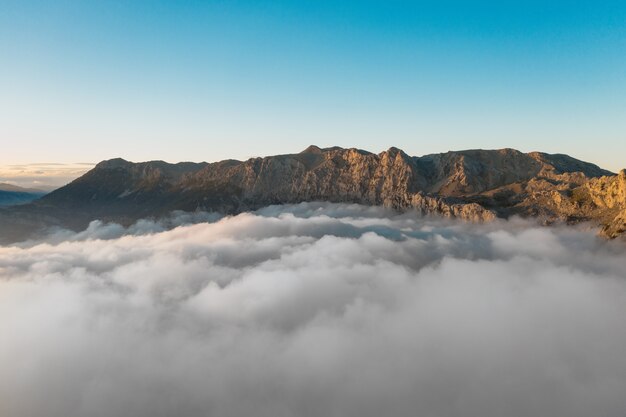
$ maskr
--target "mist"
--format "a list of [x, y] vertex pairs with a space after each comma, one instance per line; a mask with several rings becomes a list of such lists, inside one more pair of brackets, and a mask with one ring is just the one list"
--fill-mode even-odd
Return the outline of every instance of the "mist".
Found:
[[626, 244], [602, 240], [583, 227], [545, 227], [519, 219], [473, 224], [396, 213], [382, 208], [340, 204], [309, 203], [290, 206], [275, 206], [235, 216], [175, 213], [163, 222], [144, 220], [129, 228], [95, 221], [82, 233], [56, 230], [45, 239], [0, 248], [0, 415], [12, 417], [297, 416], [484, 416], [623, 416], [626, 409]]

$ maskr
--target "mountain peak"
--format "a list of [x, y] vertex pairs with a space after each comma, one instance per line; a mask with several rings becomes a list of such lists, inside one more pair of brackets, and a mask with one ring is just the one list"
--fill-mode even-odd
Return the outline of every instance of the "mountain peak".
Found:
[[310, 145], [299, 154], [320, 154], [323, 152], [321, 148], [315, 145]]
[[132, 164], [132, 163], [122, 158], [117, 157], [119, 158], [108, 159], [110, 160], [105, 160], [99, 163], [95, 166], [95, 168], [106, 169], [110, 169], [127, 167]]

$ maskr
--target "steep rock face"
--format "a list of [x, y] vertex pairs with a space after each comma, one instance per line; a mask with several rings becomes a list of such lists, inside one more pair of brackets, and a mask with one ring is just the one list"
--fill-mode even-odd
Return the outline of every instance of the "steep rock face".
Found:
[[400, 189], [407, 189], [410, 185], [413, 172], [401, 156], [384, 152], [378, 155], [355, 149], [332, 148], [324, 150], [314, 147], [309, 147], [303, 153], [264, 158], [256, 158], [225, 168], [211, 164], [191, 178], [193, 188], [198, 191], [208, 186], [217, 185], [229, 186], [234, 190], [240, 190], [240, 198], [245, 201], [274, 200], [282, 202], [291, 202], [335, 198], [339, 201], [350, 200], [367, 204], [383, 204], [383, 194]]
[[570, 173], [581, 173], [588, 177], [594, 178], [614, 174], [597, 166], [596, 165], [584, 162], [563, 154], [549, 154], [538, 152], [532, 152], [527, 155], [542, 164], [543, 171], [541, 175], [550, 177]]
[[602, 233], [609, 238], [614, 238], [623, 234], [626, 230], [626, 170], [621, 170], [617, 176], [607, 177], [603, 177], [591, 180], [576, 190], [579, 194], [578, 198], [582, 200], [581, 205], [584, 205], [586, 210], [591, 212], [591, 217], [599, 218], [603, 226]]
[[602, 235], [608, 238], [613, 239], [624, 235], [624, 232], [626, 232], [626, 209], [622, 209], [611, 219], [604, 223], [601, 232]]
[[412, 196], [411, 203], [408, 207], [415, 208], [420, 215], [437, 215], [449, 218], [458, 218], [466, 221], [479, 222], [485, 222], [494, 220], [498, 217], [495, 212], [485, 208], [477, 203], [453, 203], [447, 202], [443, 199], [429, 196], [419, 193]]
[[505, 185], [517, 182], [529, 180], [538, 174], [543, 165], [527, 155], [512, 149], [503, 149], [495, 151], [474, 150], [458, 152], [449, 152], [444, 154], [427, 156], [418, 159], [418, 161], [430, 161], [434, 171], [428, 191], [446, 196], [460, 196], [479, 193]]
[[0, 226], [21, 222], [29, 225], [21, 229], [30, 231], [46, 223], [79, 229], [95, 218], [128, 224], [140, 218], [162, 216], [173, 210], [205, 210], [232, 213], [257, 209], [266, 205], [315, 201], [344, 202], [386, 206], [402, 211], [413, 210], [422, 215], [436, 215], [473, 221], [484, 221], [515, 215], [541, 217], [545, 222], [564, 221], [569, 223], [592, 221], [600, 225], [606, 237], [614, 237], [624, 233], [626, 214], [626, 172], [615, 175], [596, 166], [564, 155], [553, 155], [535, 152], [527, 154], [511, 149], [493, 150], [472, 150], [413, 157], [394, 147], [377, 154], [358, 149], [310, 147], [300, 153], [249, 159], [245, 161], [228, 160], [214, 163], [188, 163], [170, 164], [160, 161], [133, 163], [120, 159], [104, 161], [82, 177], [36, 202], [11, 211], [0, 210]]
[[591, 200], [591, 203], [600, 208], [624, 208], [626, 204], [626, 170], [621, 170], [618, 176], [604, 177], [593, 179], [584, 184], [584, 188], [588, 194]]
[[372, 205], [382, 205], [400, 210], [415, 208], [422, 212], [472, 220], [493, 218], [495, 214], [476, 204], [464, 209], [460, 204], [447, 202], [443, 199], [422, 194], [428, 183], [428, 178], [415, 160], [396, 147], [377, 154], [355, 149], [328, 148], [322, 149], [311, 146], [301, 153], [265, 158], [255, 158], [239, 164], [233, 164], [225, 168], [211, 164], [188, 179], [185, 192], [201, 196], [206, 189], [227, 190], [230, 196], [235, 196], [239, 210], [255, 209], [270, 204], [321, 200], [335, 202], [348, 202]]

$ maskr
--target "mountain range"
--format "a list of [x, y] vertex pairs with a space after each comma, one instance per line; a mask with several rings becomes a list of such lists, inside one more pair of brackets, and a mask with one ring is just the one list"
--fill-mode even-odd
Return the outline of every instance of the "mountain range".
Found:
[[4, 183], [0, 183], [0, 206], [8, 206], [27, 203], [33, 201], [42, 197], [46, 192], [38, 189], [24, 188], [10, 184]]
[[25, 239], [44, 227], [57, 226], [77, 230], [85, 228], [91, 220], [112, 221], [127, 225], [141, 218], [159, 218], [175, 210], [192, 211], [218, 211], [229, 215], [257, 209], [269, 205], [314, 201], [343, 202], [386, 206], [401, 211], [413, 210], [422, 215], [437, 215], [471, 221], [486, 221], [513, 216], [535, 217], [548, 224], [555, 222], [577, 223], [587, 221], [599, 226], [601, 235], [612, 238], [622, 235], [626, 228], [626, 170], [617, 174], [563, 154], [525, 153], [512, 149], [458, 151], [415, 157], [393, 147], [378, 154], [354, 148], [322, 148], [311, 146], [300, 153], [254, 158], [244, 161], [228, 160], [212, 163], [183, 163], [171, 164], [161, 161], [134, 163], [119, 158], [101, 162], [83, 176], [29, 204], [0, 209], [0, 239], [7, 242]]

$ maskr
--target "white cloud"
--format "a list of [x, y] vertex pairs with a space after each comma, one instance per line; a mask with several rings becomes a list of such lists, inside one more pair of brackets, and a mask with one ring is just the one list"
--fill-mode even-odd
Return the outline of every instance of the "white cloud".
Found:
[[175, 215], [164, 223], [142, 222], [128, 230], [96, 222], [80, 235], [58, 232], [47, 241], [0, 248], [0, 416], [134, 416], [478, 416], [622, 416], [626, 405], [622, 395], [626, 390], [626, 260], [624, 243], [600, 241], [590, 232], [574, 228], [544, 228], [518, 220], [484, 225], [472, 225], [396, 214], [382, 209], [348, 205], [305, 204], [263, 209], [257, 213], [225, 218]]

